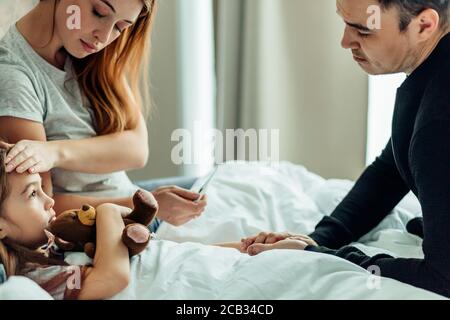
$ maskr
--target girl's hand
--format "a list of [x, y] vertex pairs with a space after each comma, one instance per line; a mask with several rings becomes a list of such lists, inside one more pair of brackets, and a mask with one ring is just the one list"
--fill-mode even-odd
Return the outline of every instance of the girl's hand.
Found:
[[132, 209], [128, 207], [123, 206], [111, 203], [103, 203], [96, 207], [96, 212], [103, 211], [112, 211], [119, 212], [122, 218], [127, 217], [132, 211]]
[[207, 204], [207, 197], [203, 195], [200, 201], [195, 202], [201, 195], [197, 193], [174, 186], [170, 187], [162, 187], [157, 189], [152, 192], [159, 205], [158, 218], [175, 226], [180, 226], [200, 216], [203, 212]]
[[241, 250], [248, 253], [250, 255], [256, 255], [264, 251], [278, 249], [285, 249], [304, 250], [308, 245], [319, 246], [312, 238], [304, 235], [294, 235], [287, 232], [283, 233], [267, 232], [262, 232], [257, 235], [243, 239], [241, 241]]
[[6, 167], [6, 172], [10, 173], [15, 170], [19, 173], [23, 173], [27, 171], [30, 173], [41, 173], [50, 171], [52, 168], [56, 167], [59, 158], [56, 143], [52, 142], [45, 142], [37, 141], [23, 140], [14, 145], [3, 144], [3, 146], [11, 149], [5, 161]]

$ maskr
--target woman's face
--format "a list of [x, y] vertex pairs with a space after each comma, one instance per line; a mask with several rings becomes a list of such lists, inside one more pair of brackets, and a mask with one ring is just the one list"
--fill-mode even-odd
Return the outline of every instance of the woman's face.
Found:
[[8, 175], [8, 182], [9, 194], [1, 209], [0, 220], [1, 238], [5, 237], [14, 242], [33, 249], [45, 244], [47, 240], [44, 230], [55, 217], [55, 211], [53, 210], [54, 200], [45, 194], [41, 186], [42, 181], [39, 174], [24, 174], [12, 173]]
[[[80, 59], [103, 49], [119, 37], [124, 30], [132, 25], [138, 18], [143, 8], [144, 4], [142, 0], [60, 0], [56, 10], [55, 31], [56, 35], [60, 38], [67, 52], [73, 56]], [[78, 29], [76, 24], [77, 18], [80, 23]], [[72, 8], [80, 8], [75, 10]]]

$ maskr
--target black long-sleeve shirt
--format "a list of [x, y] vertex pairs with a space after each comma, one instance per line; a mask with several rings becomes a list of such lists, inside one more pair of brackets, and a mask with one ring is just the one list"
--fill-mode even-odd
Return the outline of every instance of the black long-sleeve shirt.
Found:
[[[383, 277], [387, 277], [450, 297], [450, 34], [447, 34], [440, 42], [433, 52], [407, 79], [398, 90], [392, 126], [392, 137], [379, 158], [366, 169], [353, 188], [330, 216], [325, 217], [317, 226], [315, 231], [310, 235], [320, 246], [308, 246], [306, 250], [331, 254], [344, 258], [363, 267], [378, 266]], [[410, 190], [417, 196], [421, 205], [423, 215], [424, 233], [423, 250], [425, 259], [414, 259], [394, 258], [385, 254], [369, 257], [355, 247], [345, 246], [366, 234], [383, 220]]]

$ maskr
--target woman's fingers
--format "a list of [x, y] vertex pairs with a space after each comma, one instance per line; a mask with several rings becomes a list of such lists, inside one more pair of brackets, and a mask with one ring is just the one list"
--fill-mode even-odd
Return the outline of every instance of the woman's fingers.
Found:
[[6, 159], [5, 158], [5, 163], [7, 164], [13, 160], [16, 156], [20, 154], [26, 149], [26, 145], [24, 143], [20, 143], [20, 142], [15, 145], [9, 145], [13, 147], [12, 148], [8, 153], [8, 155]]
[[171, 192], [185, 199], [193, 201], [198, 200], [201, 196], [199, 193], [193, 192], [189, 190], [184, 189], [176, 186], [172, 186], [174, 187], [171, 187]]
[[204, 212], [206, 205], [206, 201], [195, 202], [187, 200], [184, 198], [176, 194], [172, 193], [170, 198], [169, 196], [170, 201], [173, 206], [170, 212], [171, 212], [165, 220], [167, 222], [175, 226], [180, 226], [194, 219], [199, 217]]
[[193, 214], [200, 214], [205, 208], [207, 204], [206, 200], [202, 200], [198, 202], [187, 200], [181, 196], [175, 195], [176, 196], [177, 196], [182, 205], [182, 211], [183, 211], [187, 212], [185, 213], [190, 215]]
[[[28, 171], [39, 163], [39, 162], [36, 158], [32, 156], [17, 166], [17, 170], [16, 168], [17, 173], [21, 173], [20, 174], [25, 172]], [[33, 172], [29, 171], [32, 173], [35, 173]]]
[[199, 217], [201, 215], [194, 214], [196, 215], [193, 215], [189, 216], [184, 219], [180, 220], [180, 224], [178, 225], [183, 225]]
[[14, 147], [14, 145], [13, 144], [9, 144], [5, 142], [1, 141], [0, 142], [0, 148], [2, 149], [6, 149], [8, 150]]
[[19, 153], [19, 154], [12, 158], [9, 159], [11, 159], [8, 163], [6, 167], [6, 172], [8, 172], [8, 173], [13, 171], [30, 158], [28, 154], [25, 153], [25, 151], [23, 151]]

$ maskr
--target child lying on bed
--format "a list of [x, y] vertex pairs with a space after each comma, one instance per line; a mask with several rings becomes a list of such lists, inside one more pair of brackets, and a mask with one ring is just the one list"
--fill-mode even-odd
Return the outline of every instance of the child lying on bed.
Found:
[[[97, 231], [97, 249], [92, 266], [70, 266], [63, 261], [45, 258], [37, 249], [48, 242], [44, 231], [55, 216], [54, 205], [54, 200], [44, 193], [41, 186], [41, 177], [37, 174], [30, 174], [6, 173], [4, 161], [6, 157], [7, 151], [0, 148], [0, 261], [5, 267], [8, 277], [14, 275], [22, 275], [32, 279], [56, 299], [105, 299], [113, 296], [127, 287], [130, 280], [130, 263], [128, 250], [121, 240], [124, 223], [121, 215], [130, 209], [111, 204], [104, 204], [97, 207], [96, 227]], [[241, 243], [234, 244], [222, 244], [221, 246], [231, 247], [240, 249]]]

